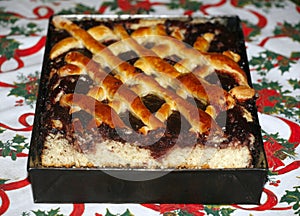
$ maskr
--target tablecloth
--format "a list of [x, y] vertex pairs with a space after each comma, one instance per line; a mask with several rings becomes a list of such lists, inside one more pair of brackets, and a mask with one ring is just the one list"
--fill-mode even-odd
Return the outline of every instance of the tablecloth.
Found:
[[[226, 216], [237, 215], [300, 215], [300, 146], [300, 108], [300, 5], [298, 0], [292, 1], [272, 0], [218, 0], [204, 1], [182, 0], [97, 0], [82, 1], [61, 0], [24, 0], [20, 1], [8, 0], [1, 0], [0, 5], [0, 94], [1, 101], [0, 119], [0, 215], [24, 216], [41, 215], [93, 215], [97, 216], [104, 215], [135, 215], [176, 215], [180, 216], [201, 215]], [[49, 16], [56, 14], [76, 13], [123, 14], [145, 14], [206, 15], [212, 16], [221, 15], [238, 15], [242, 21], [242, 25], [245, 37], [252, 80], [258, 96], [257, 104], [269, 169], [268, 181], [265, 185], [261, 200], [261, 205], [229, 205], [175, 204], [120, 204], [98, 203], [42, 204], [34, 203], [30, 184], [26, 167], [39, 80], [43, 56]]]

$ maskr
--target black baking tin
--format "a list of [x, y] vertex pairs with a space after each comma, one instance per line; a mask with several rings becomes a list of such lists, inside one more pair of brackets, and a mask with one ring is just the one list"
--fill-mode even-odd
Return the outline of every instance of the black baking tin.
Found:
[[[27, 167], [33, 192], [34, 201], [38, 203], [77, 203], [90, 202], [113, 203], [191, 203], [214, 204], [259, 204], [263, 188], [267, 178], [268, 169], [256, 109], [254, 115], [257, 127], [255, 136], [257, 140], [256, 147], [253, 151], [253, 168], [221, 169], [178, 169], [170, 170], [124, 169], [82, 168], [62, 168], [42, 167], [40, 160], [40, 155], [43, 147], [41, 131], [43, 127], [41, 117], [46, 105], [47, 80], [49, 75], [47, 68], [47, 64], [51, 47], [51, 32], [49, 26], [48, 33], [48, 38], [45, 50], [44, 60], [40, 83], [39, 94], [36, 107], [36, 112], [32, 134], [28, 163]], [[228, 30], [237, 35], [241, 39], [237, 42], [242, 50], [241, 56], [244, 61], [242, 66], [248, 77], [251, 86], [251, 81], [244, 40], [239, 18], [235, 17], [221, 17], [227, 20]], [[162, 18], [189, 19], [189, 17], [151, 16], [129, 15], [120, 16], [109, 15], [65, 15], [66, 17], [79, 20], [83, 18], [102, 19], [155, 18]], [[119, 175], [132, 176], [136, 175], [140, 179], [148, 175], [161, 175], [161, 177], [148, 180], [132, 181], [114, 177]], [[213, 19], [205, 17], [204, 19]]]

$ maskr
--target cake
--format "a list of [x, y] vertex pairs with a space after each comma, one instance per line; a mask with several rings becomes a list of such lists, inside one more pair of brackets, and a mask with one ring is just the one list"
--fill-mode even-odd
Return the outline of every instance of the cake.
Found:
[[256, 133], [257, 125], [255, 102], [255, 92], [251, 85], [244, 44], [239, 31], [239, 25], [230, 30], [230, 18], [219, 17], [215, 18], [194, 18], [190, 17], [178, 18], [130, 18], [122, 19], [83, 17], [57, 15], [51, 19], [48, 41], [49, 53], [45, 54], [43, 77], [40, 82], [45, 93], [43, 97], [44, 110], [39, 115], [42, 146], [40, 158], [43, 167], [86, 167], [148, 169], [205, 169], [228, 168], [248, 168], [253, 166], [253, 159], [258, 142]]

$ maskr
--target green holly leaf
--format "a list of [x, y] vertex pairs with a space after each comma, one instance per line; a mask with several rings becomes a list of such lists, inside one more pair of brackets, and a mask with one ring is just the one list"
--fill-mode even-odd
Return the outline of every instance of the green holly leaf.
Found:
[[5, 130], [5, 129], [0, 128], [0, 134], [2, 134]]
[[277, 143], [281, 145], [283, 147], [275, 153], [274, 156], [282, 160], [283, 160], [287, 157], [293, 158], [296, 156], [295, 147], [298, 144], [296, 143], [292, 143], [290, 142], [286, 139], [280, 137], [278, 132], [276, 133], [267, 133], [266, 131], [262, 130], [262, 133], [264, 142], [268, 142], [272, 144], [276, 144]]
[[300, 52], [292, 52], [291, 54], [291, 58], [294, 59], [299, 59], [300, 57]]
[[177, 214], [179, 216], [192, 216], [194, 215], [186, 211], [180, 209]]
[[270, 71], [273, 67], [274, 69], [274, 64], [270, 61], [266, 61], [264, 64], [264, 68], [268, 70], [266, 71]]
[[29, 23], [25, 26], [15, 26], [11, 27], [11, 33], [10, 31], [9, 35], [22, 35], [29, 36], [42, 31], [42, 29], [36, 27], [38, 26], [34, 23]]
[[300, 80], [294, 79], [289, 79], [288, 81], [290, 85], [292, 85], [294, 90], [299, 89], [300, 89]]
[[222, 216], [230, 216], [232, 212], [233, 213], [235, 210], [236, 209], [226, 208], [221, 208], [221, 210], [220, 211]]
[[295, 61], [284, 56], [278, 54], [271, 51], [264, 51], [259, 53], [259, 56], [255, 56], [250, 59], [249, 64], [250, 65], [254, 67], [261, 76], [265, 76], [269, 71], [275, 67], [278, 67], [282, 74], [283, 74], [289, 70], [292, 64], [295, 64]]
[[124, 212], [126, 213], [121, 214], [117, 214], [115, 215], [110, 212], [109, 209], [106, 209], [106, 213], [105, 216], [134, 216], [128, 209]]
[[239, 7], [243, 7], [251, 3], [253, 1], [251, 0], [237, 0], [236, 2], [236, 6]]
[[221, 208], [218, 206], [210, 206], [208, 205], [204, 207], [204, 209], [207, 214], [207, 215], [220, 216], [230, 216], [235, 210], [236, 209], [226, 208]]
[[31, 22], [27, 24], [27, 26], [28, 28], [33, 29], [37, 27], [37, 25], [38, 24], [34, 23]]
[[297, 23], [293, 25], [291, 23], [285, 22], [282, 25], [281, 23], [276, 26], [273, 32], [276, 35], [285, 35], [291, 38], [295, 41], [296, 41], [300, 42], [300, 22]]
[[78, 4], [76, 4], [74, 8], [71, 8], [67, 10], [63, 10], [57, 13], [60, 14], [71, 14], [69, 13], [78, 14], [95, 14], [99, 13], [94, 7], [90, 7], [80, 3]]
[[252, 5], [253, 3], [256, 7], [261, 8], [270, 8], [274, 7], [279, 8], [284, 8], [285, 4], [280, 0], [275, 0], [271, 1], [267, 0], [254, 0], [253, 2], [252, 0]]
[[265, 61], [265, 58], [260, 55], [257, 57], [252, 57], [250, 61], [249, 62], [250, 64], [254, 66], [258, 66], [262, 65]]
[[105, 216], [117, 216], [111, 213], [110, 212], [107, 208], [106, 211], [106, 212]]
[[56, 208], [58, 209], [52, 209], [49, 211], [48, 212], [46, 211], [36, 210], [38, 211], [31, 211], [37, 216], [64, 216], [63, 214], [59, 214], [60, 208]]
[[257, 104], [259, 111], [268, 114], [281, 114], [289, 118], [294, 118], [298, 122], [300, 118], [300, 108], [299, 110], [300, 102], [299, 97], [295, 97], [290, 95], [291, 91], [287, 90], [283, 90], [283, 86], [276, 82], [272, 81], [270, 82], [264, 78], [258, 83], [254, 83], [253, 86], [256, 90], [258, 94]]
[[28, 149], [29, 149], [29, 143], [25, 143], [26, 138], [23, 136], [17, 134], [10, 140], [8, 140], [5, 142], [0, 141], [0, 151], [3, 157], [10, 156], [12, 160], [16, 160], [17, 158], [17, 153], [21, 153], [23, 150]]
[[134, 216], [127, 208], [126, 212], [121, 215], [122, 216]]
[[25, 95], [27, 94], [26, 89], [25, 90], [26, 84], [24, 83], [15, 83], [16, 88], [13, 88], [8, 95], [9, 96], [13, 95], [16, 96], [20, 96]]
[[29, 143], [25, 143], [24, 145], [13, 145], [14, 150], [15, 148], [16, 153], [20, 153], [25, 149], [29, 149]]
[[171, 0], [171, 2], [166, 4], [168, 8], [173, 9], [184, 8], [182, 9], [194, 11], [200, 10], [199, 9], [202, 5], [202, 3], [198, 1], [188, 0], [183, 1], [183, 2], [180, 0]]
[[259, 8], [265, 8], [263, 9], [274, 7], [280, 8], [284, 8], [285, 4], [280, 0], [271, 0], [273, 1], [267, 0], [236, 0], [236, 5], [239, 7], [244, 7], [248, 5], [254, 5]]
[[32, 106], [36, 101], [38, 92], [39, 74], [38, 72], [35, 72], [35, 74], [31, 74], [26, 77], [22, 74], [19, 77], [18, 75], [18, 79], [22, 82], [18, 83], [14, 83], [14, 84], [16, 87], [10, 90], [9, 94], [7, 95], [9, 96], [13, 95], [18, 97], [22, 97], [25, 99], [25, 103]]
[[110, 1], [106, 1], [102, 3], [102, 6], [107, 7], [111, 8], [109, 9], [111, 10], [115, 10], [119, 8], [117, 1], [109, 2]]
[[10, 152], [11, 156], [11, 159], [15, 161], [17, 158], [16, 152], [12, 151]]
[[2, 184], [6, 184], [4, 183], [10, 179], [1, 179], [0, 177], [0, 185]]
[[16, 16], [10, 13], [6, 12], [4, 7], [0, 7], [0, 25], [4, 26], [4, 27], [8, 25], [13, 24], [20, 19]]
[[9, 59], [13, 58], [15, 51], [15, 50], [19, 48], [20, 43], [13, 39], [9, 39], [5, 37], [1, 38], [0, 39], [1, 48], [0, 51], [0, 56], [2, 56], [8, 59]]
[[300, 215], [300, 192], [299, 190], [300, 186], [296, 186], [298, 187], [294, 187], [295, 189], [294, 191], [290, 191], [286, 190], [285, 193], [285, 195], [281, 198], [280, 202], [285, 202], [289, 204], [294, 203], [293, 206], [293, 210], [297, 211], [293, 213]]
[[16, 134], [14, 138], [11, 140], [15, 143], [20, 144], [25, 142], [26, 138], [23, 136]]
[[11, 152], [10, 148], [3, 148], [2, 151], [2, 156], [4, 157], [9, 156]]

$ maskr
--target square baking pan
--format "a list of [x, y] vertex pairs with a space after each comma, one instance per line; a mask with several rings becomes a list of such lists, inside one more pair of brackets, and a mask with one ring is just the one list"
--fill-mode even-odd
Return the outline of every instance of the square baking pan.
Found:
[[[58, 34], [53, 26], [51, 17], [48, 32], [38, 98], [36, 108], [27, 169], [32, 186], [34, 201], [38, 203], [92, 203], [96, 202], [107, 203], [191, 203], [214, 204], [259, 204], [264, 185], [267, 179], [268, 170], [255, 103], [251, 105], [251, 112], [253, 119], [255, 141], [254, 146], [251, 150], [252, 158], [252, 166], [248, 168], [202, 169], [163, 169], [129, 168], [65, 167], [42, 167], [41, 156], [44, 145], [45, 134], [43, 117], [47, 106], [49, 90], [48, 86], [50, 74], [49, 55], [55, 41], [66, 36], [62, 34]], [[64, 17], [79, 23], [84, 21], [92, 26], [100, 22], [120, 21], [133, 22], [140, 19], [151, 20], [157, 20], [161, 19], [190, 21], [200, 19], [204, 22], [215, 23], [220, 21], [226, 30], [225, 35], [232, 35], [233, 39], [229, 40], [225, 38], [218, 46], [226, 45], [239, 53], [241, 59], [238, 63], [245, 72], [248, 78], [249, 85], [252, 86], [243, 34], [240, 20], [237, 16], [214, 17], [192, 17], [132, 15], [61, 15]], [[209, 26], [214, 29], [214, 24]]]

